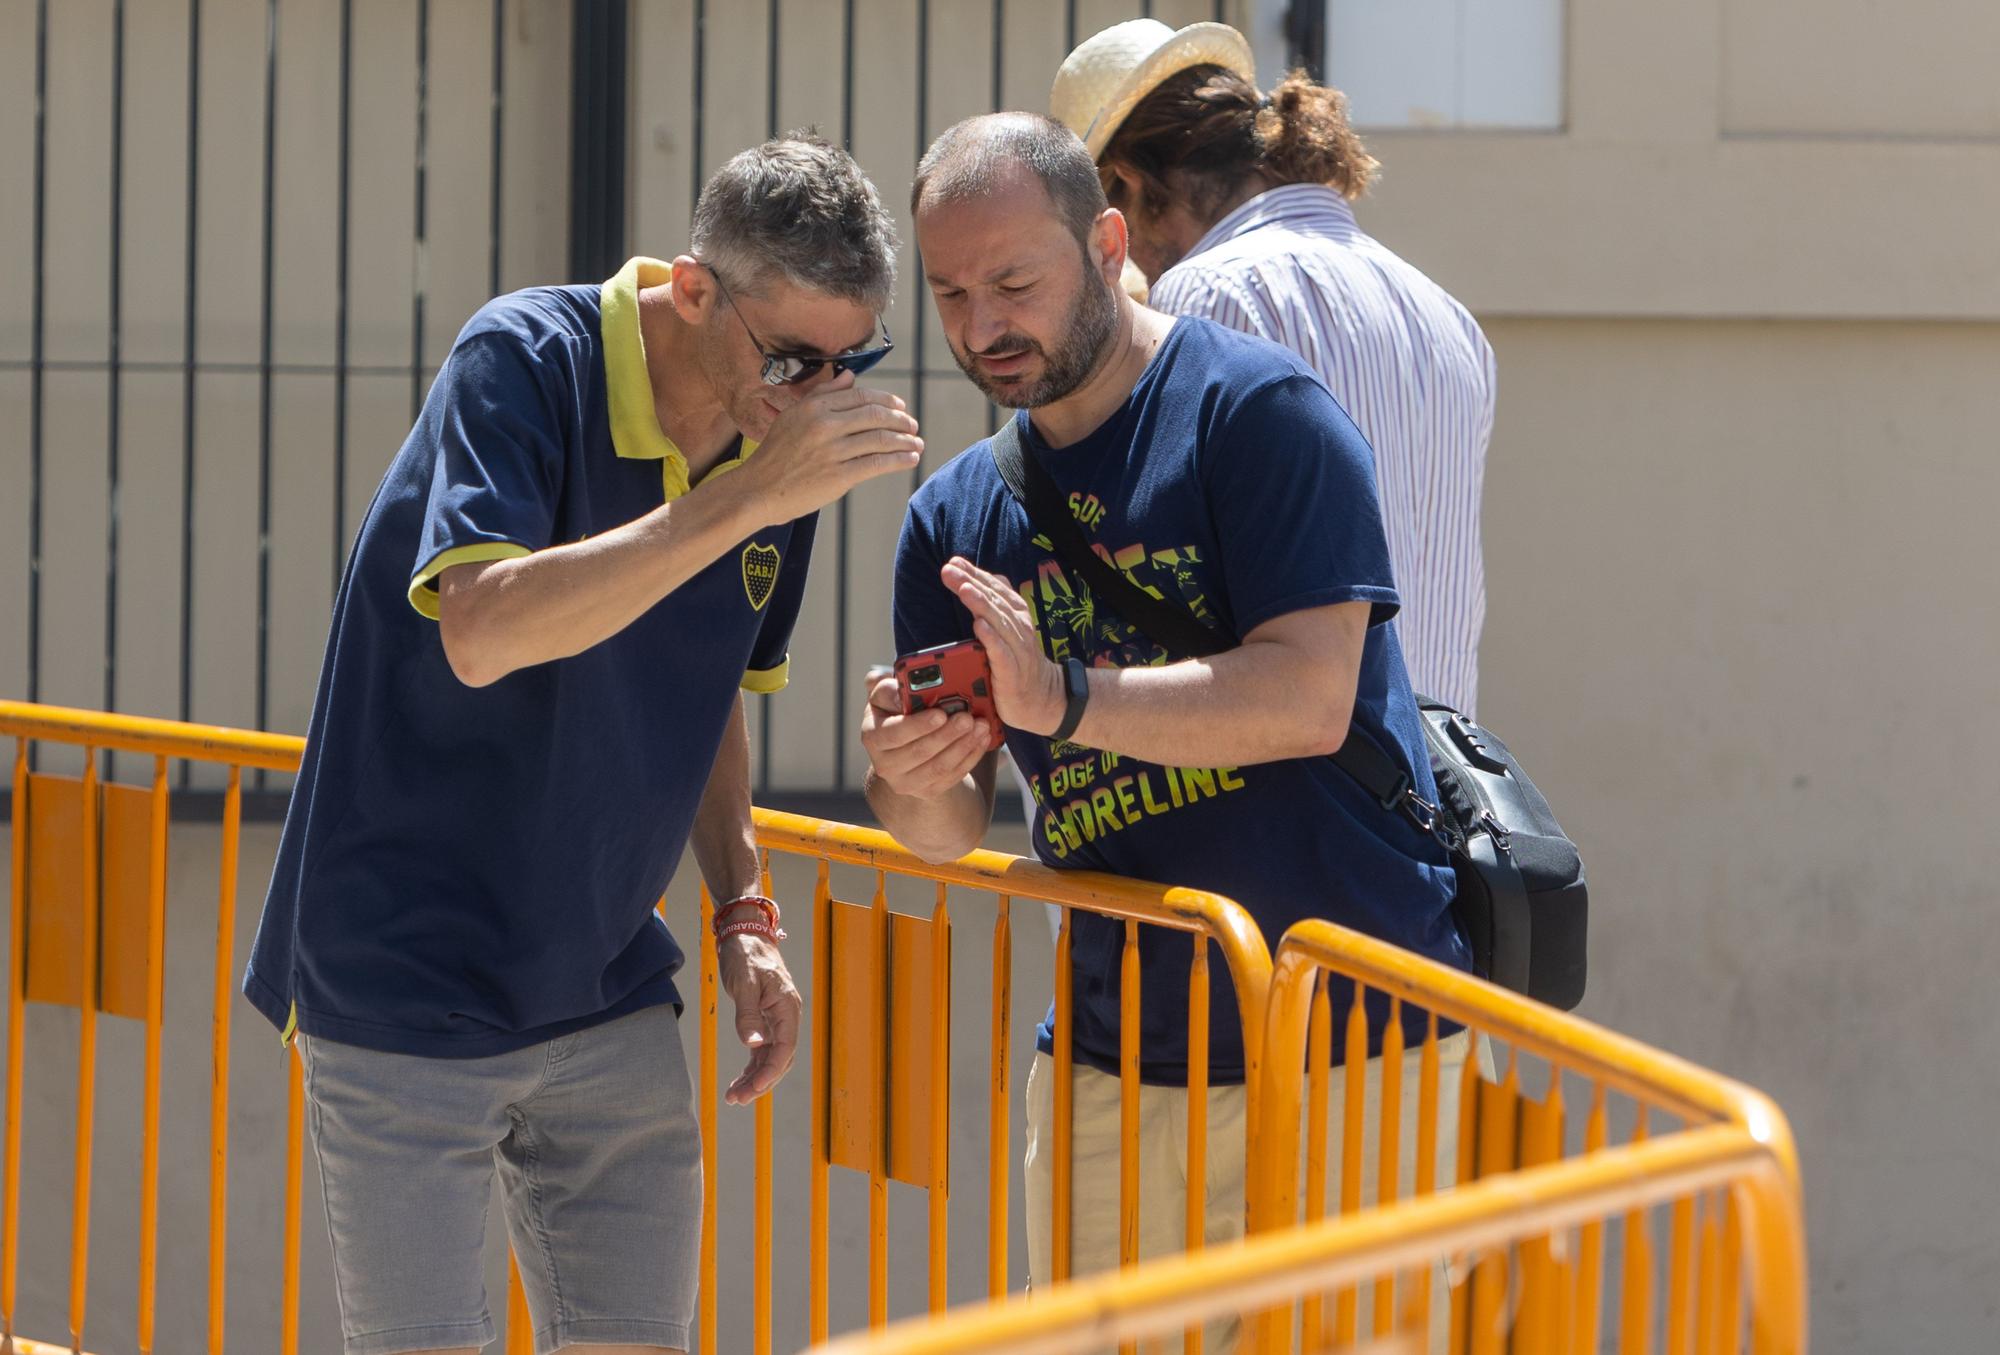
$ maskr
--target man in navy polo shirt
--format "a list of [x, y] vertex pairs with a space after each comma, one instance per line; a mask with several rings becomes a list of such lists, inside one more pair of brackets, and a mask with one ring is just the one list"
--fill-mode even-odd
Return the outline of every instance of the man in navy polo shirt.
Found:
[[[989, 398], [1013, 410], [1024, 454], [1042, 467], [1095, 549], [1131, 580], [1241, 643], [1203, 660], [1172, 652], [1120, 615], [1041, 540], [1003, 483], [987, 442], [977, 443], [931, 477], [911, 500], [897, 556], [893, 614], [899, 652], [975, 638], [990, 656], [996, 710], [1037, 803], [1032, 836], [1045, 863], [1214, 890], [1244, 903], [1272, 943], [1297, 919], [1325, 916], [1456, 966], [1469, 958], [1449, 911], [1454, 881], [1443, 849], [1376, 802], [1327, 758], [1357, 725], [1409, 766], [1420, 794], [1434, 794], [1415, 704], [1390, 619], [1398, 609], [1368, 447], [1320, 382], [1287, 349], [1201, 319], [1175, 319], [1141, 307], [1118, 289], [1127, 240], [1086, 149], [1066, 128], [1033, 114], [973, 118], [943, 134], [922, 160], [911, 199], [929, 286], [958, 363]], [[1121, 922], [1073, 912], [1072, 1269], [1079, 1274], [1119, 1264]], [[953, 859], [978, 844], [991, 819], [996, 759], [980, 721], [934, 710], [902, 717], [893, 681], [874, 687], [863, 722], [871, 805], [897, 838], [931, 860]], [[1139, 1255], [1180, 1249], [1185, 1232], [1189, 938], [1182, 933], [1142, 928]], [[1207, 1239], [1218, 1241], [1243, 1229], [1245, 1074], [1241, 1036], [1226, 976], [1217, 974], [1211, 1002]], [[1052, 1280], [1053, 1031], [1044, 1023], [1028, 1091], [1027, 1225], [1032, 1282]], [[1448, 1125], [1468, 1038], [1444, 1041], [1441, 1121]], [[1212, 1327], [1210, 1350], [1228, 1348], [1234, 1323]]]
[[740, 1105], [773, 1087], [793, 1058], [801, 1003], [777, 949], [777, 908], [759, 895], [742, 697], [783, 687], [818, 509], [869, 477], [915, 466], [922, 446], [901, 400], [854, 383], [890, 346], [878, 323], [893, 290], [895, 232], [871, 185], [842, 151], [810, 137], [775, 141], [735, 157], [707, 184], [696, 209], [691, 252], [667, 264], [636, 258], [608, 283], [531, 289], [489, 302], [465, 327], [367, 514], [342, 584], [304, 758], [244, 989], [253, 1004], [303, 1048], [348, 1355], [474, 1349], [494, 1339], [480, 1261], [487, 1205], [497, 1172], [540, 1350], [685, 1351], [695, 1295], [702, 1186], [698, 1134], [675, 1021], [681, 949], [653, 908], [689, 845], [715, 899], [720, 972], [751, 1059], [726, 1096]]

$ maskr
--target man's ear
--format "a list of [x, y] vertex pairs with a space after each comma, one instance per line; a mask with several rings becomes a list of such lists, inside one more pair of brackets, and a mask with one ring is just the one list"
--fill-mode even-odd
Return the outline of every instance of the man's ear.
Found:
[[670, 293], [673, 308], [684, 323], [700, 326], [719, 303], [720, 297], [714, 276], [707, 266], [690, 255], [683, 254], [673, 259]]
[[1092, 255], [1100, 273], [1107, 282], [1114, 286], [1119, 284], [1129, 250], [1128, 228], [1123, 213], [1111, 207], [1101, 214], [1094, 223], [1092, 235]]

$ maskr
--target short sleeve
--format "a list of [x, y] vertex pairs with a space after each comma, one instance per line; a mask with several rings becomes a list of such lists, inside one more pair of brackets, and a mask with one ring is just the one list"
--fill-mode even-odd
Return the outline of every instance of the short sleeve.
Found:
[[789, 645], [803, 602], [816, 531], [817, 513], [793, 521], [776, 583], [761, 622], [748, 667], [741, 681], [742, 690], [769, 695], [783, 689], [789, 681]]
[[536, 361], [518, 341], [496, 334], [479, 334], [462, 341], [451, 354], [431, 394], [421, 424], [435, 443], [433, 474], [409, 590], [411, 605], [434, 620], [438, 614], [437, 577], [452, 565], [523, 556], [550, 545], [564, 473], [557, 393], [550, 387], [562, 377], [546, 363]]
[[1326, 389], [1311, 377], [1300, 373], [1254, 391], [1234, 410], [1204, 448], [1203, 466], [1234, 626], [1240, 637], [1272, 618], [1294, 611], [1352, 601], [1371, 602], [1370, 625], [1387, 622], [1399, 608], [1375, 480], [1373, 454], [1362, 436]]
[[921, 492], [907, 512], [896, 552], [892, 598], [892, 622], [897, 655], [908, 654], [924, 648], [971, 638], [970, 615], [943, 583], [939, 574], [946, 559], [926, 510], [931, 496]]

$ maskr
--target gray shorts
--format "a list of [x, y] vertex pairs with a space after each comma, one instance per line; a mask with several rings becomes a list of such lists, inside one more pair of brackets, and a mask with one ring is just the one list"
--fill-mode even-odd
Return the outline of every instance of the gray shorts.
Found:
[[494, 1176], [502, 1183], [504, 1209], [541, 1355], [575, 1343], [634, 1344], [687, 1350], [696, 1296], [703, 1185], [699, 1133], [674, 1010], [662, 1005], [504, 1056], [458, 1060], [389, 1054], [323, 1040], [301, 1040], [312, 1131], [321, 1171], [347, 1355], [483, 1346], [496, 1338], [485, 1289], [482, 1252]]

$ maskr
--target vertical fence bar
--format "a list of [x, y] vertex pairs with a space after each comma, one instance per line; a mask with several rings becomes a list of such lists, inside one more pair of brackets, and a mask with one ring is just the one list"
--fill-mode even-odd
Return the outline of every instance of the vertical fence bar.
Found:
[[[1463, 1064], [1460, 1075], [1458, 1126], [1455, 1150], [1457, 1183], [1462, 1186], [1477, 1178], [1480, 1155], [1478, 1133], [1481, 1122], [1479, 1112], [1481, 1080], [1476, 1053], [1477, 1035]], [[1469, 1332], [1469, 1314], [1477, 1264], [1475, 1255], [1462, 1278], [1453, 1283], [1450, 1290], [1450, 1317], [1453, 1353], [1466, 1349]]]
[[[198, 291], [200, 93], [202, 0], [189, 0], [189, 39], [188, 50], [182, 383], [182, 480], [179, 621], [180, 634], [178, 714], [183, 723], [192, 719], [193, 647], [193, 594], [196, 473], [196, 379], [198, 347]], [[184, 788], [191, 778], [192, 762], [181, 762], [181, 783]]]
[[1691, 1195], [1673, 1201], [1670, 1212], [1668, 1290], [1666, 1309], [1665, 1355], [1692, 1355], [1694, 1282], [1695, 1200]]
[[[1401, 998], [1391, 997], [1381, 1049], [1377, 1177], [1377, 1203], [1390, 1205], [1400, 1198], [1400, 1133], [1402, 1117], [1402, 1084], [1404, 1053], [1404, 1036]], [[1395, 1331], [1395, 1272], [1385, 1272], [1374, 1287], [1372, 1336], [1384, 1340]]]
[[[1653, 1265], [1649, 1213], [1644, 1207], [1629, 1211], [1624, 1217], [1623, 1236], [1624, 1260], [1620, 1299], [1620, 1355], [1648, 1355], [1651, 1350]], [[1631, 1139], [1636, 1146], [1648, 1139], [1648, 1110], [1642, 1103]]]
[[1733, 1355], [1741, 1349], [1742, 1309], [1742, 1224], [1735, 1192], [1726, 1190], [1723, 1194], [1723, 1248], [1717, 1321], [1719, 1330], [1715, 1349]]
[[[337, 591], [344, 571], [347, 543], [346, 521], [350, 270], [351, 200], [351, 132], [353, 0], [341, 0], [338, 79], [334, 347], [332, 507], [333, 584]], [[500, 47], [496, 0], [496, 70]], [[495, 124], [497, 152], [498, 110], [496, 97]]]
[[[1207, 1122], [1209, 1070], [1210, 979], [1207, 954], [1209, 939], [1206, 933], [1195, 933], [1189, 981], [1186, 1198], [1185, 1247], [1192, 1254], [1205, 1246]], [[1183, 1331], [1183, 1355], [1201, 1355], [1203, 1332], [1198, 1323]]]
[[300, 1294], [302, 1285], [300, 1243], [303, 1221], [303, 1174], [304, 1096], [302, 1058], [295, 1040], [287, 1052], [288, 1076], [288, 1110], [287, 1121], [285, 1234], [283, 1244], [282, 1355], [298, 1355]]
[[97, 1014], [101, 1004], [99, 806], [98, 749], [84, 746], [82, 830], [82, 923], [84, 971], [81, 992], [69, 1316], [72, 1343], [80, 1349], [86, 1316], [94, 1130]]
[[[1128, 1269], [1137, 1264], [1139, 1249], [1140, 1183], [1139, 1156], [1141, 976], [1138, 922], [1126, 920], [1121, 961], [1120, 1007], [1120, 1131], [1119, 1260], [1121, 1269]], [[1136, 1341], [1121, 1344], [1122, 1355], [1137, 1355]]]
[[[259, 354], [258, 419], [256, 671], [255, 684], [255, 729], [269, 728], [270, 539], [272, 491], [272, 406], [274, 323], [276, 136], [279, 0], [267, 0], [263, 135], [262, 243]], [[268, 772], [259, 768], [256, 783], [260, 790], [268, 783]]]
[[870, 1180], [870, 1267], [869, 1322], [871, 1330], [886, 1326], [888, 1315], [889, 1138], [891, 1117], [889, 1062], [889, 950], [890, 916], [886, 895], [886, 872], [877, 870], [872, 912], [873, 983], [871, 987], [872, 1017], [869, 1034], [874, 1048], [875, 1096], [875, 1132], [872, 1146]]
[[[836, 789], [846, 789], [847, 737], [844, 730], [848, 714], [848, 675], [850, 660], [850, 592], [849, 581], [852, 527], [849, 495], [843, 495], [835, 506], [835, 659], [833, 673], [833, 784]], [[844, 0], [842, 39], [841, 142], [843, 149], [851, 153], [853, 148], [856, 29], [856, 0]], [[702, 0], [696, 0], [698, 16]]]
[[[702, 1143], [704, 1189], [698, 1296], [703, 1351], [717, 1350], [718, 1302], [716, 1234], [719, 1222], [719, 1202], [716, 1081], [719, 1075], [717, 1027], [718, 961], [714, 944], [700, 944], [699, 989], [700, 1098], [699, 1109]], [[713, 903], [705, 882], [698, 891], [699, 933], [704, 942], [712, 936]]]
[[1073, 1077], [1072, 909], [1064, 905], [1056, 945], [1054, 1011], [1052, 1035], [1054, 1081], [1052, 1118], [1053, 1125], [1051, 1275], [1054, 1284], [1069, 1279], [1071, 1244], [1071, 1204]]
[[1007, 1293], [1010, 1195], [1010, 1095], [1009, 1058], [1011, 1050], [1011, 914], [1009, 895], [998, 895], [993, 942], [992, 979], [993, 1000], [989, 1082], [988, 1235], [988, 1296], [996, 1300]]
[[[112, 20], [113, 62], [111, 101], [109, 313], [107, 341], [107, 493], [104, 650], [102, 658], [103, 710], [116, 710], [117, 610], [120, 524], [122, 348], [122, 274], [123, 138], [126, 16], [124, 0], [114, 0]], [[150, 1322], [141, 1314], [142, 1350], [150, 1345]]]
[[532, 1317], [527, 1306], [519, 1269], [518, 1256], [509, 1248], [509, 1276], [507, 1306], [505, 1355], [533, 1355]]
[[[1309, 1018], [1307, 1052], [1305, 1183], [1304, 1220], [1318, 1221], [1325, 1213], [1328, 1136], [1331, 1023], [1326, 971], [1315, 973]], [[1301, 1309], [1302, 1345], [1308, 1352], [1319, 1348], [1324, 1343], [1324, 1297], [1316, 1289], [1305, 1296]], [[1291, 1226], [1295, 1220], [1287, 1218], [1284, 1225]]]
[[493, 0], [490, 136], [489, 204], [489, 295], [498, 296], [502, 288], [502, 237], [504, 214], [504, 156], [505, 32], [506, 0]]
[[[1416, 1158], [1413, 1198], [1422, 1198], [1435, 1192], [1437, 1182], [1440, 1084], [1439, 1024], [1435, 1011], [1427, 1013], [1426, 1032], [1420, 1052]], [[1413, 1323], [1429, 1324], [1434, 1266], [1417, 1267], [1409, 1308]], [[1476, 1065], [1477, 1059], [1469, 1054], [1467, 1062]], [[1463, 1152], [1468, 1146], [1461, 1140], [1458, 1148]]]
[[[1580, 1229], [1575, 1281], [1573, 1333], [1575, 1350], [1595, 1355], [1600, 1346], [1604, 1223], [1594, 1220]], [[1591, 1107], [1586, 1124], [1584, 1154], [1587, 1158], [1601, 1151], [1608, 1140], [1606, 1090], [1602, 1082], [1593, 1082]]]
[[[753, 1109], [755, 1154], [754, 1205], [753, 1347], [756, 1355], [770, 1355], [773, 1313], [773, 1109], [774, 1091], [768, 1091], [756, 1098]], [[760, 891], [768, 898], [772, 893], [768, 853], [760, 853]]]
[[139, 1282], [136, 1336], [141, 1355], [151, 1355], [154, 1343], [157, 1267], [161, 1070], [161, 1040], [164, 1011], [164, 937], [169, 799], [167, 758], [156, 757], [149, 827], [148, 908], [150, 928], [144, 1044], [144, 1089]]
[[947, 885], [941, 881], [936, 884], [936, 901], [932, 917], [931, 970], [931, 1008], [934, 1025], [931, 1040], [929, 1144], [930, 1165], [929, 1202], [929, 1311], [940, 1314], [948, 1304], [949, 1180], [950, 1067], [951, 959], [951, 929]]
[[[1340, 1214], [1351, 1215], [1360, 1210], [1364, 1153], [1366, 1080], [1368, 1069], [1368, 1017], [1365, 1004], [1365, 987], [1356, 981], [1345, 1030], [1343, 1127], [1340, 1190]], [[1335, 1310], [1335, 1341], [1342, 1345], [1353, 1345], [1358, 1327], [1358, 1290], [1351, 1285], [1339, 1290]]]
[[208, 1355], [222, 1355], [225, 1343], [228, 1152], [231, 1014], [234, 1000], [233, 955], [241, 823], [241, 767], [230, 766], [223, 809], [212, 1020], [208, 1276]]
[[1694, 1348], [1702, 1355], [1713, 1355], [1721, 1348], [1717, 1321], [1720, 1312], [1719, 1297], [1722, 1244], [1718, 1197], [1712, 1193], [1701, 1196], [1697, 1254]]
[[4, 1136], [4, 1178], [0, 1178], [0, 1189], [4, 1189], [4, 1203], [0, 1203], [0, 1339], [12, 1341], [15, 1312], [18, 1246], [21, 1114], [26, 959], [25, 955], [29, 802], [29, 739], [17, 737], [12, 786], [10, 929], [7, 987], [8, 1020]]
[[413, 424], [420, 414], [423, 400], [423, 352], [428, 275], [427, 222], [428, 85], [430, 0], [417, 0], [415, 11], [416, 33], [416, 70], [413, 253], [411, 308], [411, 359], [410, 418]]
[[829, 1335], [829, 1279], [828, 1275], [829, 1219], [828, 1122], [831, 998], [832, 910], [828, 861], [822, 856], [817, 864], [814, 900], [813, 971], [813, 1001], [811, 1033], [811, 1084], [808, 1331], [811, 1342], [823, 1342]]
[[40, 627], [42, 591], [44, 392], [46, 328], [45, 323], [45, 278], [48, 57], [48, 0], [38, 0], [36, 15], [36, 72], [35, 77], [30, 342], [29, 446], [28, 639], [27, 700], [40, 701]]

